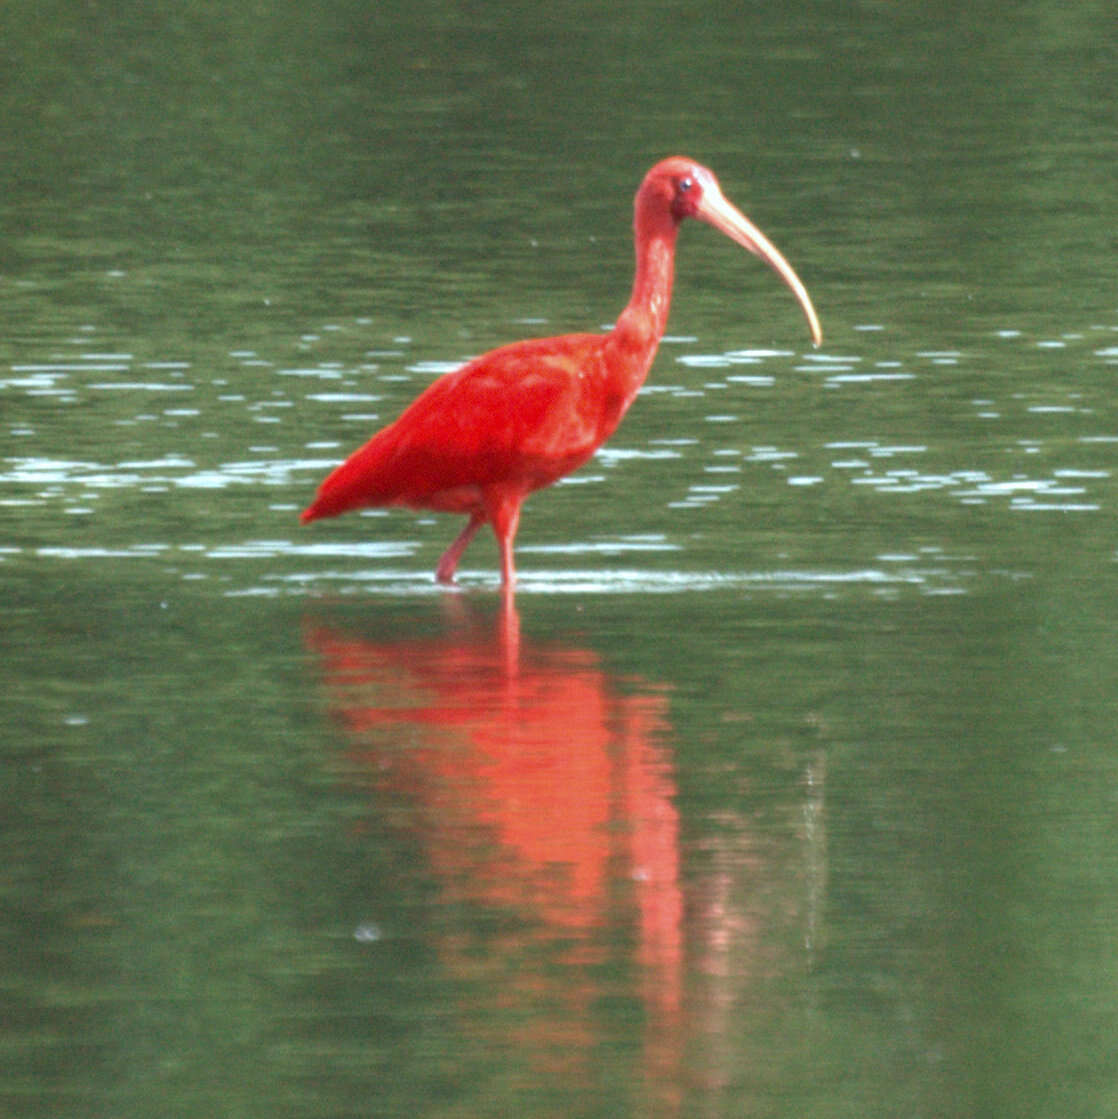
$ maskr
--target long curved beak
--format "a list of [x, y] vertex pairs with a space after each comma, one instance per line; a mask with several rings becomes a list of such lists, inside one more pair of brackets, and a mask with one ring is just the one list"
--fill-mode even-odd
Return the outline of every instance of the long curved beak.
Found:
[[822, 342], [821, 326], [806, 288], [783, 256], [761, 231], [722, 195], [717, 183], [704, 182], [702, 197], [694, 216], [711, 225], [769, 265], [791, 290], [797, 299], [807, 320], [814, 344], [817, 348]]

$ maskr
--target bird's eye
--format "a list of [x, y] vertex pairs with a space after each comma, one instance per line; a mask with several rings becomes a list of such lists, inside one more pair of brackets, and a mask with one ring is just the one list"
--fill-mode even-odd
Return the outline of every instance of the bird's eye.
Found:
[[691, 190], [693, 185], [693, 181], [691, 177], [687, 176], [680, 179], [677, 185], [677, 189], [679, 193], [684, 194]]

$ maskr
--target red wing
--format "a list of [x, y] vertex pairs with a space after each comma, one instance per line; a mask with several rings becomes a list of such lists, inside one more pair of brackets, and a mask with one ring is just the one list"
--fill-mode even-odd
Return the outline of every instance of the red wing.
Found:
[[555, 480], [588, 458], [599, 441], [599, 416], [581, 392], [584, 379], [596, 371], [603, 338], [598, 335], [576, 335], [511, 345], [492, 352], [439, 379], [423, 392], [395, 422], [377, 434], [326, 478], [313, 505], [304, 514], [304, 521], [361, 506], [383, 504], [438, 505], [440, 493], [507, 483], [526, 492]]

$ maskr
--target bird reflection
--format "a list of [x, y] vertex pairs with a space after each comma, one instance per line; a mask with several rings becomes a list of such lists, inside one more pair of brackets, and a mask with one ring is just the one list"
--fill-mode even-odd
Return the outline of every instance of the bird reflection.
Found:
[[591, 651], [564, 643], [522, 641], [516, 607], [507, 595], [495, 627], [464, 615], [436, 636], [394, 638], [309, 622], [305, 639], [321, 665], [328, 706], [376, 793], [407, 806], [406, 816], [436, 877], [446, 912], [489, 914], [486, 919], [450, 923], [437, 934], [439, 953], [458, 978], [477, 979], [480, 1004], [469, 1013], [475, 1026], [500, 1032], [504, 1044], [526, 1045], [537, 1061], [569, 1069], [572, 1052], [587, 1051], [594, 1039], [593, 1014], [605, 999], [639, 1000], [647, 1025], [644, 1064], [662, 1084], [680, 1009], [682, 912], [675, 788], [667, 742], [667, 692], [644, 681], [611, 677]]
[[[310, 620], [304, 632], [321, 674], [328, 710], [341, 729], [355, 779], [369, 788], [378, 813], [418, 850], [439, 891], [427, 928], [414, 930], [437, 952], [450, 984], [458, 1039], [481, 1048], [481, 1065], [506, 1054], [557, 1098], [593, 1082], [597, 1061], [619, 1061], [618, 1037], [641, 1039], [624, 1057], [626, 1089], [641, 1097], [641, 1115], [689, 1115], [688, 1096], [714, 1101], [748, 1075], [762, 1094], [774, 1069], [799, 1064], [803, 1038], [798, 1026], [774, 1049], [788, 1021], [798, 1022], [793, 997], [818, 952], [826, 877], [825, 766], [813, 732], [803, 745], [762, 734], [761, 770], [743, 763], [724, 772], [734, 791], [689, 819], [687, 874], [682, 873], [668, 689], [661, 685], [608, 672], [594, 652], [569, 641], [523, 636], [511, 593], [496, 617], [473, 617], [458, 597], [439, 602], [449, 613], [428, 636], [415, 636], [416, 619], [379, 619], [358, 629]], [[747, 709], [737, 694], [713, 709], [720, 725], [737, 726]]]

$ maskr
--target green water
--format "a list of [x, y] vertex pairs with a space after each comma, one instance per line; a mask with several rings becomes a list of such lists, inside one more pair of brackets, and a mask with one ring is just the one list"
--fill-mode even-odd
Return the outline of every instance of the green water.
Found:
[[[0, 844], [0, 1110], [15, 1116], [1100, 1116], [1118, 1102], [1117, 548], [1118, 290], [1114, 278], [1118, 36], [1109, 6], [851, 4], [463, 6], [428, 4], [6, 6], [0, 16]], [[512, 613], [498, 601], [494, 543], [480, 537], [464, 558], [460, 593], [435, 588], [431, 573], [458, 522], [425, 514], [375, 512], [299, 528], [296, 517], [327, 470], [441, 371], [504, 340], [607, 325], [629, 295], [631, 194], [650, 163], [676, 150], [701, 159], [792, 262], [814, 296], [827, 340], [812, 352], [795, 300], [753, 259], [703, 226], [682, 230], [671, 326], [647, 386], [612, 442], [573, 478], [527, 503], [517, 546], [521, 583]]]

